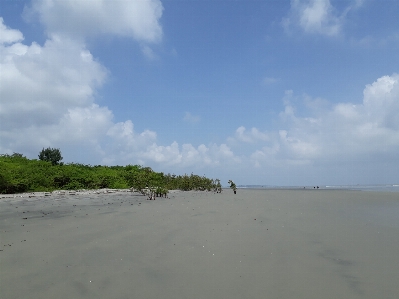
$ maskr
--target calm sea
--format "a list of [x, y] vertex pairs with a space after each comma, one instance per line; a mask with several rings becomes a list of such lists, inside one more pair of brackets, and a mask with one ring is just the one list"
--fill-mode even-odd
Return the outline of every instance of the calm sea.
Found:
[[349, 190], [368, 191], [372, 191], [395, 192], [399, 192], [399, 184], [391, 184], [387, 185], [333, 185], [321, 186], [323, 185], [317, 186], [280, 186], [258, 185], [242, 185], [237, 187], [239, 188], [262, 189], [278, 189], [287, 190], [306, 189], [310, 189], [333, 190]]

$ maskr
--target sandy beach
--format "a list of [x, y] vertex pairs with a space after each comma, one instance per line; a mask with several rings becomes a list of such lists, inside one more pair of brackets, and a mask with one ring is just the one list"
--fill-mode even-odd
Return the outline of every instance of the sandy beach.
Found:
[[197, 298], [302, 298], [310, 299], [363, 298], [368, 299], [399, 298], [399, 193], [328, 190], [261, 190], [239, 189], [235, 196], [231, 190], [224, 190], [221, 195], [210, 192], [171, 192], [168, 197], [149, 201], [144, 196], [131, 192], [62, 193], [16, 196], [1, 196], [0, 201], [0, 298], [12, 299], [17, 298]]

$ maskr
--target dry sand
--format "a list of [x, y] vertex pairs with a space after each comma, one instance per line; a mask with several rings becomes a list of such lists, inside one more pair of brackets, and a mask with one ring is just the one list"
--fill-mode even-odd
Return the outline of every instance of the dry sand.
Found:
[[5, 198], [0, 199], [0, 298], [61, 298], [229, 298], [303, 298], [310, 299], [347, 298], [399, 299], [399, 193], [316, 190], [239, 190], [235, 196], [231, 190], [224, 190], [222, 194], [207, 192], [176, 192], [170, 194], [170, 198], [147, 201], [144, 196], [125, 192], [69, 195], [53, 194], [49, 196]]

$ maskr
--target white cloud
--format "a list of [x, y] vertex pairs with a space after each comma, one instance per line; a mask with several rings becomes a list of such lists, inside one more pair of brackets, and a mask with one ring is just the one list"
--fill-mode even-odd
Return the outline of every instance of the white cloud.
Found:
[[302, 138], [296, 137], [292, 137], [288, 135], [288, 131], [284, 130], [280, 130], [279, 133], [280, 139], [280, 143], [281, 147], [287, 150], [286, 154], [290, 159], [301, 160], [304, 162], [308, 162], [308, 159], [312, 159], [316, 158], [320, 153], [317, 144], [307, 141]]
[[[156, 133], [148, 130], [140, 134], [136, 134], [133, 129], [133, 125], [129, 120], [128, 122], [115, 124], [108, 132], [108, 136], [112, 138], [113, 147], [107, 150], [109, 156], [112, 156], [111, 161], [119, 161], [119, 163], [131, 163], [154, 164], [166, 166], [172, 166], [183, 169], [187, 167], [202, 168], [206, 166], [212, 167], [225, 164], [239, 163], [240, 159], [234, 155], [230, 148], [224, 144], [219, 145], [215, 144], [206, 145], [202, 144], [195, 148], [192, 144], [182, 144], [181, 146], [175, 141], [168, 145], [158, 145], [156, 142]], [[114, 152], [118, 153], [116, 155], [112, 154]]]
[[183, 120], [186, 122], [192, 123], [196, 123], [200, 121], [200, 116], [193, 115], [189, 112], [185, 112], [185, 114]]
[[0, 57], [1, 68], [0, 79], [2, 83], [0, 87], [1, 97], [0, 115], [3, 121], [2, 129], [36, 125], [51, 124], [58, 120], [70, 108], [85, 107], [93, 103], [95, 93], [97, 88], [102, 85], [106, 77], [106, 71], [91, 55], [82, 45], [71, 40], [55, 37], [47, 41], [43, 47], [34, 43], [30, 46], [17, 42], [9, 45], [5, 44], [0, 44], [1, 59]]
[[[269, 138], [261, 149], [256, 149], [250, 157], [253, 164], [258, 167], [275, 163], [300, 165], [318, 163], [325, 163], [330, 160], [332, 164], [347, 161], [367, 161], [367, 163], [382, 163], [383, 157], [394, 157], [399, 151], [399, 74], [394, 74], [390, 76], [383, 76], [365, 87], [363, 100], [361, 104], [345, 103], [339, 103], [328, 108], [311, 111], [316, 112], [317, 116], [298, 117], [295, 113], [295, 109], [289, 101], [285, 101], [285, 111], [280, 114], [282, 128], [278, 133], [268, 134]], [[236, 140], [247, 142], [251, 140], [248, 136], [243, 135], [245, 128], [239, 127], [236, 133]], [[309, 102], [309, 98], [305, 96], [305, 102]]]
[[[0, 148], [1, 153], [17, 151], [33, 157], [44, 147], [50, 146], [65, 149], [70, 155], [69, 160], [77, 162], [88, 162], [101, 161], [108, 164], [119, 164], [138, 163], [164, 165], [172, 165], [182, 168], [191, 166], [198, 167], [224, 165], [241, 162], [226, 144], [200, 145], [196, 147], [190, 144], [179, 145], [176, 141], [169, 145], [158, 145], [156, 132], [149, 130], [135, 133], [133, 121], [113, 123], [113, 113], [106, 107], [101, 107], [95, 103], [95, 96], [107, 77], [107, 70], [94, 59], [81, 40], [75, 39], [73, 35], [59, 34], [62, 30], [68, 30], [57, 23], [56, 17], [62, 7], [66, 9], [64, 17], [79, 18], [79, 14], [85, 12], [91, 4], [96, 12], [107, 6], [110, 2], [98, 1], [68, 2], [64, 1], [34, 1], [34, 8], [39, 9], [52, 34], [42, 47], [34, 42], [31, 46], [21, 43], [23, 36], [20, 31], [7, 28], [1, 20], [0, 68], [0, 91], [1, 95], [0, 110], [1, 127], [0, 132], [1, 143]], [[199, 121], [200, 117], [187, 112], [183, 120], [194, 123]], [[148, 1], [133, 1], [138, 5], [157, 3]], [[114, 2], [117, 7], [126, 2]], [[77, 11], [73, 11], [74, 4]], [[95, 16], [89, 15], [89, 19]]]
[[22, 33], [18, 30], [8, 28], [4, 23], [4, 21], [2, 17], [0, 17], [0, 43], [2, 44], [6, 44], [19, 42], [23, 40], [24, 39]]
[[268, 134], [260, 132], [258, 129], [253, 127], [249, 132], [247, 132], [245, 127], [241, 126], [236, 130], [235, 137], [238, 141], [249, 143], [254, 143], [260, 140], [265, 141], [269, 140]]
[[2, 153], [18, 151], [33, 157], [42, 147], [51, 146], [77, 147], [95, 149], [96, 153], [101, 153], [100, 143], [109, 127], [113, 125], [113, 113], [106, 107], [100, 107], [94, 103], [95, 95], [106, 79], [107, 70], [93, 58], [91, 54], [81, 42], [64, 37], [53, 35], [43, 46], [33, 43], [29, 46], [22, 43], [23, 37], [19, 31], [0, 26], [4, 36], [15, 36], [2, 41], [0, 45], [0, 118], [1, 122], [0, 133], [1, 142], [0, 149]]
[[[0, 138], [2, 141], [0, 148], [2, 153], [7, 152], [20, 152], [32, 157], [42, 148], [48, 146], [65, 148], [72, 147], [78, 149], [77, 154], [81, 151], [96, 151], [100, 150], [100, 142], [104, 137], [104, 133], [112, 124], [113, 113], [105, 107], [100, 107], [95, 104], [91, 105], [83, 108], [79, 107], [68, 109], [60, 119], [48, 124], [42, 124], [40, 125], [32, 124], [17, 128], [4, 129], [0, 128]], [[13, 116], [18, 119], [18, 116]]]
[[95, 142], [99, 139], [103, 137], [104, 132], [112, 125], [113, 114], [107, 107], [100, 107], [95, 104], [83, 108], [77, 107], [68, 110], [67, 114], [64, 114], [60, 121], [56, 126], [54, 132], [52, 132], [51, 136], [57, 136], [56, 141], [61, 142], [64, 140], [71, 142], [75, 141], [79, 142], [83, 140], [91, 140]]
[[288, 30], [293, 26], [299, 26], [305, 33], [313, 33], [331, 36], [335, 36], [340, 33], [343, 22], [343, 17], [339, 16], [335, 8], [331, 5], [330, 0], [291, 0], [291, 10], [288, 17], [284, 18], [282, 23], [286, 30]]
[[33, 0], [31, 7], [25, 9], [25, 14], [27, 18], [31, 18], [37, 15], [42, 23], [46, 26], [49, 35], [55, 34], [60, 35], [66, 35], [71, 37], [80, 38], [102, 34], [109, 34], [130, 37], [143, 42], [158, 42], [162, 37], [162, 28], [159, 23], [163, 10], [162, 3], [158, 0], [144, 0], [136, 1], [130, 0], [122, 1], [102, 0], [80, 1], [50, 0]]
[[373, 84], [367, 85], [364, 91], [364, 100], [363, 102], [366, 112], [379, 127], [383, 127], [388, 129], [399, 130], [399, 75], [395, 74], [391, 76], [384, 76], [380, 78], [375, 82]]
[[143, 150], [154, 143], [157, 137], [157, 133], [150, 130], [146, 130], [141, 133], [136, 133], [134, 130], [134, 126], [131, 120], [127, 120], [127, 121], [114, 124], [107, 130], [106, 135], [113, 141], [110, 143], [118, 148], [113, 148], [110, 152], [116, 151], [117, 152], [123, 150], [126, 157], [132, 157], [139, 151]]

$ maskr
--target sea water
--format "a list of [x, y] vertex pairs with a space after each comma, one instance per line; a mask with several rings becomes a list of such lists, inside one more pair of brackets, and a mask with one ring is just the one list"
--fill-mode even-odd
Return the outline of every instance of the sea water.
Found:
[[241, 185], [237, 188], [246, 189], [244, 188], [253, 189], [268, 189], [287, 190], [308, 189], [337, 190], [344, 190], [367, 191], [371, 191], [394, 192], [399, 192], [399, 184], [389, 184], [361, 185], [357, 184], [357, 185], [324, 185], [306, 186], [285, 186], [263, 185]]

